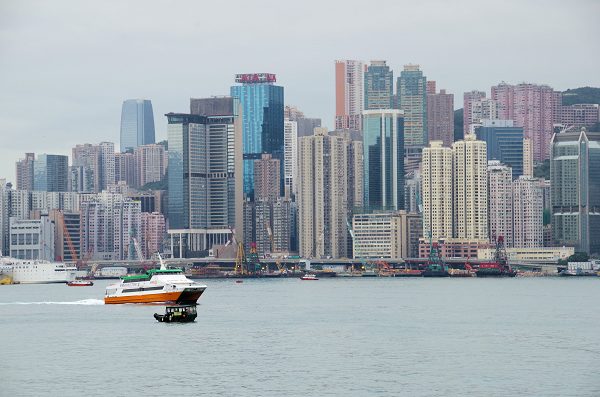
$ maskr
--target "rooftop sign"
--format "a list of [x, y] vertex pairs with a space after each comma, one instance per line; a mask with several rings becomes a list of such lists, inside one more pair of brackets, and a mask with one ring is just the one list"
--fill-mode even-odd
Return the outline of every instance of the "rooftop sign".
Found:
[[253, 83], [276, 82], [276, 75], [267, 73], [255, 73], [253, 74], [236, 74], [235, 78], [235, 82], [240, 83]]

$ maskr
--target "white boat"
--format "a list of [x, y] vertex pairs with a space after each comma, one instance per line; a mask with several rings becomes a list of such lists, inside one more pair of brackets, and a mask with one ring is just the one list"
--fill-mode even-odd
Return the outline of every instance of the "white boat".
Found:
[[13, 283], [26, 284], [59, 283], [66, 283], [75, 280], [77, 269], [76, 267], [57, 262], [52, 262], [44, 260], [34, 260], [20, 259], [8, 257], [0, 257], [0, 273], [12, 278]]
[[310, 281], [311, 280], [318, 280], [317, 276], [314, 274], [306, 274], [302, 276], [301, 279], [302, 280]]
[[145, 274], [128, 276], [122, 277], [119, 283], [114, 284], [107, 286], [104, 300], [106, 304], [139, 303], [162, 303], [195, 304], [206, 288], [206, 285], [197, 283], [187, 278], [181, 269], [168, 269], [160, 257], [161, 266], [160, 269], [150, 269]]

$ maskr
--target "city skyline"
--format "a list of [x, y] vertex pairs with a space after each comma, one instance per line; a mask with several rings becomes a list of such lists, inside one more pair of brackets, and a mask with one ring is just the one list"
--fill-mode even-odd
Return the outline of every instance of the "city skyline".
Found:
[[[25, 152], [67, 154], [76, 143], [119, 142], [120, 104], [127, 98], [143, 97], [153, 100], [157, 142], [166, 138], [166, 122], [159, 116], [175, 109], [185, 109], [188, 98], [227, 95], [232, 75], [246, 71], [267, 70], [278, 75], [278, 83], [286, 88], [286, 104], [296, 105], [310, 116], [323, 118], [323, 125], [333, 129], [335, 100], [333, 60], [338, 59], [376, 60], [384, 59], [397, 76], [405, 63], [419, 63], [426, 75], [455, 96], [455, 107], [461, 107], [462, 93], [475, 89], [489, 92], [490, 87], [504, 81], [514, 85], [524, 81], [536, 84], [546, 84], [560, 91], [587, 85], [600, 87], [600, 77], [594, 70], [598, 55], [592, 49], [599, 29], [592, 19], [600, 10], [600, 4], [580, 0], [578, 8], [554, 1], [552, 5], [518, 2], [519, 14], [508, 4], [487, 5], [486, 12], [494, 18], [477, 17], [477, 3], [464, 1], [460, 6], [467, 12], [449, 13], [458, 5], [439, 2], [436, 7], [406, 3], [380, 2], [389, 10], [383, 18], [394, 19], [395, 8], [414, 15], [401, 27], [351, 12], [355, 7], [340, 10], [335, 5], [309, 4], [296, 12], [293, 24], [284, 17], [285, 7], [237, 5], [211, 5], [213, 14], [227, 11], [234, 27], [231, 33], [200, 44], [198, 54], [227, 46], [234, 48], [221, 62], [203, 63], [200, 74], [192, 53], [192, 62], [172, 66], [170, 59], [159, 54], [184, 52], [193, 43], [198, 48], [196, 37], [213, 28], [216, 21], [203, 24], [185, 23], [195, 12], [187, 12], [178, 19], [167, 20], [159, 3], [144, 4], [141, 17], [133, 25], [128, 17], [135, 5], [123, 4], [119, 13], [107, 5], [96, 5], [93, 12], [99, 17], [92, 21], [82, 17], [91, 11], [77, 3], [30, 4], [23, 2], [1, 5], [4, 31], [0, 35], [0, 51], [4, 60], [0, 82], [4, 88], [0, 96], [0, 127], [5, 137], [12, 137], [0, 147], [0, 175], [15, 183], [14, 164]], [[274, 24], [254, 32], [240, 42], [236, 42], [240, 34], [235, 22], [252, 16], [272, 19]], [[558, 61], [553, 49], [566, 46], [586, 55], [587, 63], [568, 57]], [[494, 43], [494, 53], [508, 53], [507, 57], [474, 57], [461, 42], [469, 42], [468, 48], [490, 49], [489, 43]], [[355, 33], [337, 32], [330, 25], [339, 18], [359, 26]], [[394, 47], [373, 37], [403, 37], [417, 29], [420, 33]], [[511, 27], [502, 41], [493, 39], [508, 18], [512, 18]], [[309, 19], [315, 28], [299, 39], [296, 33]], [[364, 13], [376, 12], [377, 7], [365, 7]], [[318, 38], [320, 44], [317, 49], [311, 44]], [[193, 10], [195, 5], [190, 3], [184, 8]], [[294, 46], [281, 45], [293, 40]], [[120, 59], [115, 63], [104, 59]]]

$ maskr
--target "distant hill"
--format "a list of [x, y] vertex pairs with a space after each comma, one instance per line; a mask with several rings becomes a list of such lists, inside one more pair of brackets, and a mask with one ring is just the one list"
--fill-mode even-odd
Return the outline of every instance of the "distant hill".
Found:
[[569, 89], [563, 92], [562, 99], [562, 104], [567, 105], [587, 103], [600, 104], [600, 88], [592, 87], [579, 87], [581, 88]]

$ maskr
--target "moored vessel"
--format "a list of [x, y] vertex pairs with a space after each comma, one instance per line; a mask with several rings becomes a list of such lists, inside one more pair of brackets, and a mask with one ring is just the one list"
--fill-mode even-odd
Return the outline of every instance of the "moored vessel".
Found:
[[422, 277], [449, 277], [448, 267], [443, 261], [440, 255], [439, 250], [438, 242], [434, 242], [430, 241], [430, 253], [426, 268], [422, 273]]
[[476, 273], [477, 277], [515, 277], [518, 273], [512, 269], [508, 262], [504, 242], [503, 236], [498, 236], [496, 243], [496, 247], [493, 261], [480, 263]]
[[122, 277], [119, 283], [107, 286], [104, 300], [106, 304], [141, 303], [165, 303], [188, 304], [195, 304], [207, 287], [187, 278], [182, 269], [168, 269], [160, 256], [159, 257], [161, 265], [159, 269], [150, 269], [145, 274]]
[[318, 280], [317, 276], [314, 274], [306, 274], [301, 277], [301, 280], [309, 281], [314, 280]]
[[8, 257], [0, 257], [0, 274], [11, 278], [13, 284], [33, 284], [56, 283], [65, 283], [75, 280], [77, 269], [75, 266], [71, 266], [58, 262], [51, 262], [46, 260], [28, 259], [20, 259]]
[[79, 280], [74, 280], [67, 283], [67, 286], [92, 286], [95, 284], [90, 280], [85, 280], [77, 279]]

